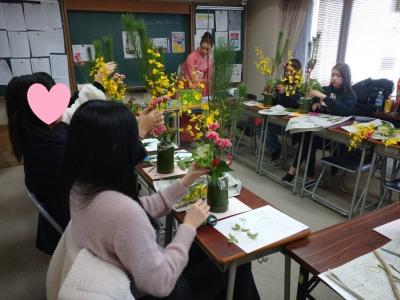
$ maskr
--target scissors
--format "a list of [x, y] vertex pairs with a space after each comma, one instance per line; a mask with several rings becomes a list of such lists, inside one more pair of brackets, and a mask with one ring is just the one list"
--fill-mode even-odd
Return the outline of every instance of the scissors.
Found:
[[215, 215], [211, 215], [211, 213], [207, 218], [205, 224], [213, 227], [214, 226], [216, 225], [218, 221], [216, 216]]

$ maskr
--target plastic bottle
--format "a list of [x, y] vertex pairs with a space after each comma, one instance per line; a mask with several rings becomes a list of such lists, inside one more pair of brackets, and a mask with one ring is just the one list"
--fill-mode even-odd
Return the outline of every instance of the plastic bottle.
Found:
[[383, 102], [383, 96], [382, 91], [379, 91], [379, 93], [375, 101], [375, 107], [377, 112], [380, 112], [382, 110]]
[[385, 102], [384, 107], [384, 112], [387, 113], [391, 113], [392, 107], [393, 102], [390, 96], [389, 95]]

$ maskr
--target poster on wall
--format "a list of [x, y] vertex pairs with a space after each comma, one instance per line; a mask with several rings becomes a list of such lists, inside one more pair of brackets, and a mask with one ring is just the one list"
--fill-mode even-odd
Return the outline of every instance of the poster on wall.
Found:
[[235, 51], [240, 51], [241, 49], [241, 32], [239, 31], [229, 31], [229, 41], [232, 46], [233, 46]]
[[[141, 58], [141, 51], [140, 40], [138, 35], [136, 32], [134, 40], [136, 41], [136, 46], [134, 47], [135, 46], [131, 44], [130, 41], [127, 36], [127, 31], [122, 31], [123, 48], [124, 54], [124, 58], [126, 59], [137, 58], [137, 56], [135, 53], [135, 52], [139, 54], [139, 58]], [[136, 51], [134, 50], [137, 49]]]
[[170, 53], [170, 49], [169, 40], [168, 38], [151, 38], [152, 41], [156, 49], [160, 49], [161, 48], [163, 49], [163, 53]]
[[172, 32], [172, 53], [184, 53], [185, 51], [185, 32]]
[[198, 13], [196, 13], [196, 28], [209, 29], [214, 29], [214, 14]]
[[233, 64], [233, 69], [231, 77], [231, 82], [236, 83], [241, 82], [242, 74], [242, 64]]
[[215, 17], [216, 27], [216, 31], [227, 31], [228, 29], [228, 12], [226, 11], [215, 11]]
[[219, 46], [219, 45], [223, 46], [227, 45], [228, 39], [228, 32], [217, 32], [219, 31], [215, 32], [215, 44]]

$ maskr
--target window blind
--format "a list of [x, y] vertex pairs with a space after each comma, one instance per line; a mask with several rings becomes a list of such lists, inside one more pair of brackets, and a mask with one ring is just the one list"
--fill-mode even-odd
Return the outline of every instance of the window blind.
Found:
[[346, 50], [346, 62], [348, 62], [352, 71], [352, 81], [357, 82], [366, 78], [371, 77], [376, 79], [381, 78], [388, 78], [396, 83], [400, 75], [400, 11], [396, 11], [397, 0], [353, 0], [352, 8], [352, 12], [350, 20]]
[[338, 49], [343, 8], [343, 0], [320, 0], [315, 2], [315, 9], [314, 13], [315, 17], [313, 22], [312, 35], [315, 36], [317, 32], [321, 33], [319, 48], [317, 58], [317, 63], [311, 77], [316, 79], [323, 85], [328, 85], [330, 81], [331, 69], [336, 63]]

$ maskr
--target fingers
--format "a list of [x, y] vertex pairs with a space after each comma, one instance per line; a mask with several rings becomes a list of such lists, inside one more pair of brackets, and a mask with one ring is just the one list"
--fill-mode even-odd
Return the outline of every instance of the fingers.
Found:
[[106, 68], [111, 74], [115, 69], [116, 67], [116, 63], [112, 61], [111, 62], [107, 62], [106, 64]]
[[194, 204], [197, 208], [202, 214], [204, 217], [208, 217], [209, 213], [210, 207], [207, 203], [208, 202], [201, 199], [200, 199]]

